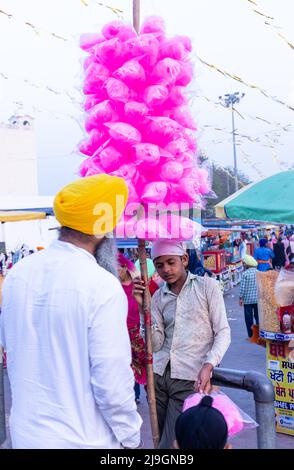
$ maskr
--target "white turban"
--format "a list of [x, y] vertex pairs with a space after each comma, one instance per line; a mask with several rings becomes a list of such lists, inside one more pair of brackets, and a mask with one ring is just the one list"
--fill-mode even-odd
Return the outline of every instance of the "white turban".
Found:
[[182, 256], [186, 253], [186, 249], [184, 244], [183, 243], [179, 241], [165, 240], [161, 240], [159, 241], [155, 241], [152, 245], [151, 252], [151, 256], [152, 260], [154, 260], [159, 257], [167, 255], [168, 256]]

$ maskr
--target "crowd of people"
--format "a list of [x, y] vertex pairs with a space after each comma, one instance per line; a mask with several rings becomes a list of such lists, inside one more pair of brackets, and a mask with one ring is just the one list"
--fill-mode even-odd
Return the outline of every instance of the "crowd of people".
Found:
[[[58, 239], [48, 248], [19, 261], [8, 274], [4, 282], [1, 317], [1, 343], [7, 352], [7, 367], [12, 395], [10, 429], [13, 448], [137, 448], [141, 446], [140, 429], [142, 420], [137, 410], [135, 398], [139, 401], [138, 386], [146, 384], [146, 369], [144, 361], [144, 341], [140, 334], [140, 310], [142, 306], [142, 295], [145, 288], [133, 263], [116, 249], [115, 241], [109, 236], [125, 206], [115, 207], [117, 195], [127, 200], [127, 186], [121, 178], [105, 175], [96, 175], [72, 182], [58, 193], [54, 201], [54, 213], [61, 226]], [[156, 402], [160, 433], [160, 448], [173, 448], [176, 439], [180, 447], [185, 446], [185, 439], [181, 439], [181, 424], [176, 424], [186, 397], [195, 391], [210, 393], [212, 371], [221, 361], [230, 343], [230, 333], [223, 297], [217, 282], [208, 276], [198, 276], [188, 271], [189, 257], [182, 242], [160, 241], [153, 243], [151, 257], [161, 282], [157, 283], [150, 277], [154, 373]], [[197, 426], [196, 413], [211, 415], [209, 402], [204, 402], [196, 409], [194, 431]], [[95, 209], [100, 202], [109, 206], [109, 211], [100, 212]]]
[[254, 328], [256, 328], [257, 333], [255, 336], [258, 341], [258, 328], [259, 323], [258, 308], [258, 297], [257, 288], [256, 271], [266, 272], [272, 269], [279, 270], [283, 268], [290, 269], [294, 263], [294, 228], [292, 228], [280, 231], [278, 237], [274, 231], [270, 237], [266, 237], [256, 240], [256, 244], [253, 257], [247, 254], [247, 237], [245, 233], [242, 233], [242, 242], [240, 246], [240, 256], [243, 261], [244, 269], [241, 280], [240, 293], [240, 299], [239, 297], [240, 306], [244, 306], [244, 317], [249, 339], [253, 337]]
[[[55, 215], [61, 226], [58, 239], [48, 248], [23, 259], [12, 268], [6, 277], [3, 288], [0, 340], [7, 353], [7, 366], [12, 395], [10, 424], [13, 448], [141, 448], [142, 444], [140, 433], [142, 421], [136, 406], [140, 399], [140, 385], [146, 386], [145, 346], [141, 328], [143, 294], [146, 289], [135, 264], [117, 248], [111, 234], [125, 206], [116, 207], [117, 195], [127, 203], [127, 186], [121, 178], [107, 175], [96, 175], [78, 180], [64, 187], [56, 196], [54, 202]], [[190, 394], [197, 392], [207, 395], [212, 391], [211, 378], [213, 369], [219, 365], [230, 344], [230, 332], [223, 296], [218, 283], [202, 265], [194, 250], [187, 251], [183, 243], [176, 241], [159, 240], [152, 244], [148, 285], [151, 297], [153, 363], [156, 404], [160, 438], [159, 448], [226, 448], [228, 433], [225, 419], [213, 406], [213, 398], [205, 396], [200, 404], [182, 413], [183, 403]], [[253, 318], [258, 322], [255, 273], [257, 269], [264, 270], [270, 266], [269, 258], [274, 258], [273, 251], [261, 239], [254, 258], [244, 254], [245, 271], [241, 282], [240, 303], [244, 305], [247, 330], [250, 337]], [[291, 261], [294, 255], [294, 237], [290, 235], [287, 247], [285, 243], [285, 258]], [[96, 210], [99, 203], [103, 204], [103, 211]], [[275, 245], [281, 244], [278, 238]]]

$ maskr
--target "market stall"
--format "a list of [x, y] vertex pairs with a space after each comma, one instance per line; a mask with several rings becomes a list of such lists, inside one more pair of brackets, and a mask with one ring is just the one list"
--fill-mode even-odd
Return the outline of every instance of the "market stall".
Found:
[[276, 428], [278, 432], [288, 434], [294, 436], [294, 267], [291, 269], [283, 269], [279, 272], [275, 271], [257, 272], [259, 299], [260, 337], [266, 339], [266, 366], [268, 378], [272, 381], [275, 392], [276, 424]]
[[[280, 271], [271, 270], [264, 272], [257, 272], [258, 300], [260, 328], [260, 337], [266, 340], [266, 368], [268, 377], [272, 381], [275, 391], [276, 431], [294, 436], [294, 287], [294, 261]], [[273, 223], [275, 227], [264, 225], [260, 227], [260, 235], [264, 236], [266, 230], [276, 230], [280, 226], [294, 223], [294, 213], [292, 200], [294, 180], [294, 169], [274, 175], [259, 182], [249, 185], [218, 204], [216, 208], [217, 217], [238, 218], [245, 220], [254, 220], [258, 223]]]

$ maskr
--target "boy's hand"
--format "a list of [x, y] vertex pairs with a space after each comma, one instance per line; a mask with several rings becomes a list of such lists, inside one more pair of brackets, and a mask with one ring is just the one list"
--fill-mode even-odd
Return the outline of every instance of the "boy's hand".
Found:
[[212, 391], [212, 386], [210, 381], [211, 375], [213, 368], [212, 364], [207, 363], [203, 365], [203, 366], [199, 373], [199, 374], [194, 386], [196, 392], [208, 394]]
[[143, 304], [143, 294], [145, 290], [144, 281], [139, 278], [135, 278], [133, 281], [133, 287], [132, 294], [135, 299], [140, 307], [142, 308]]
[[241, 307], [245, 304], [244, 303], [242, 298], [239, 298], [239, 304]]

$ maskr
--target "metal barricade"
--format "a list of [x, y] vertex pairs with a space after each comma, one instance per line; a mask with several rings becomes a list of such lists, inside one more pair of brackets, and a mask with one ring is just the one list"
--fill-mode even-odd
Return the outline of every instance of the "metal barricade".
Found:
[[257, 444], [259, 449], [276, 449], [276, 443], [275, 419], [274, 398], [274, 389], [272, 384], [266, 376], [256, 371], [244, 371], [221, 368], [215, 368], [212, 377], [212, 383], [215, 385], [231, 388], [241, 389], [253, 393], [255, 402], [256, 420], [259, 425], [257, 428]]

